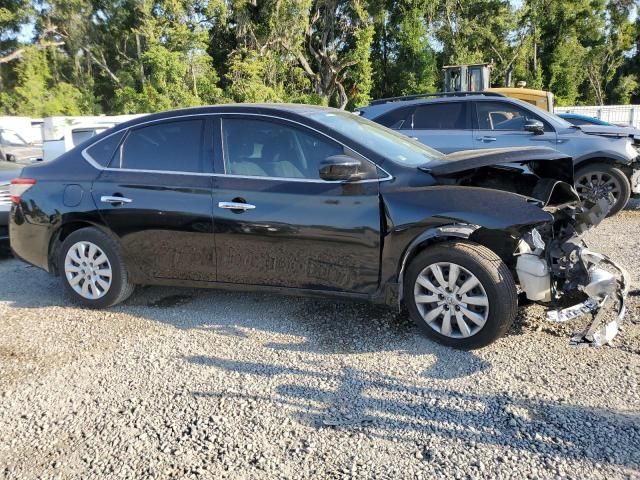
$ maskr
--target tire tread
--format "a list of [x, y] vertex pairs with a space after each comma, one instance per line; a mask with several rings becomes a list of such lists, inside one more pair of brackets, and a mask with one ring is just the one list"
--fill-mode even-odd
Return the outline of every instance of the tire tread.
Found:
[[[454, 240], [436, 244], [426, 248], [413, 259], [404, 278], [416, 276], [415, 270], [421, 270], [434, 261], [431, 257], [438, 254], [446, 256], [442, 261], [456, 261], [450, 257], [455, 257], [461, 254], [469, 258], [479, 266], [489, 278], [490, 286], [483, 282], [484, 288], [493, 287], [499, 297], [499, 307], [502, 312], [492, 326], [486, 325], [482, 331], [467, 339], [454, 339], [442, 336], [424, 323], [420, 317], [416, 318], [417, 310], [413, 301], [413, 282], [407, 281], [403, 282], [405, 286], [404, 299], [410, 301], [409, 312], [416, 311], [411, 315], [413, 319], [427, 334], [438, 342], [458, 348], [469, 349], [479, 348], [488, 345], [505, 334], [511, 326], [516, 316], [518, 307], [516, 284], [508, 267], [497, 254], [485, 246], [465, 240]], [[488, 323], [495, 312], [495, 305], [490, 305], [490, 309]]]

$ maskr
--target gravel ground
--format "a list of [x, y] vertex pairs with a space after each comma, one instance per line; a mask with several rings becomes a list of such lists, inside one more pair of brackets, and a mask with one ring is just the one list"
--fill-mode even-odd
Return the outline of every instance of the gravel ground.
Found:
[[[582, 326], [560, 327], [542, 321], [543, 310], [538, 305], [524, 308], [508, 336], [487, 348], [472, 353], [452, 350], [430, 342], [402, 317], [389, 309], [363, 304], [187, 289], [144, 288], [123, 305], [108, 311], [88, 311], [71, 305], [61, 294], [60, 281], [5, 255], [0, 262], [0, 472], [6, 478], [509, 478], [640, 478], [640, 324], [629, 322], [612, 347], [580, 348], [568, 346], [569, 335]], [[640, 271], [640, 204], [607, 221], [589, 237], [590, 245], [624, 263], [633, 275], [637, 290]], [[630, 296], [629, 320], [639, 322], [640, 296]]]

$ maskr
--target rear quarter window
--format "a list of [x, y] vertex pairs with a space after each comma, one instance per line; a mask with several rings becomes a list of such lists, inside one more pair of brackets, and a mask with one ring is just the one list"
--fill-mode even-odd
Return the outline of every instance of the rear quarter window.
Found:
[[87, 148], [86, 152], [91, 158], [95, 162], [104, 167], [108, 166], [125, 134], [125, 130], [114, 134], [102, 140]]

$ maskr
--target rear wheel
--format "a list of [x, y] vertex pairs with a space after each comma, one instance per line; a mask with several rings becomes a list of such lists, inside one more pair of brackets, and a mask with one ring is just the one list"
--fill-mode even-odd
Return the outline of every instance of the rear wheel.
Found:
[[596, 164], [588, 165], [577, 170], [575, 176], [575, 188], [583, 201], [595, 202], [603, 198], [608, 198], [613, 197], [613, 202], [610, 201], [611, 209], [608, 216], [613, 216], [625, 207], [629, 200], [631, 193], [631, 188], [630, 183], [626, 175], [619, 169], [604, 163], [598, 163]]
[[134, 290], [134, 286], [129, 283], [127, 271], [117, 243], [103, 232], [95, 228], [85, 228], [74, 232], [65, 239], [60, 249], [59, 262], [58, 266], [66, 290], [75, 302], [93, 308], [105, 308], [119, 303], [127, 299]]
[[415, 257], [408, 267], [404, 281], [404, 298], [412, 320], [425, 331], [427, 335], [439, 342], [453, 347], [470, 349], [485, 346], [502, 336], [512, 324], [517, 311], [517, 293], [515, 283], [508, 268], [497, 255], [486, 247], [469, 242], [456, 241], [439, 244], [428, 248]]

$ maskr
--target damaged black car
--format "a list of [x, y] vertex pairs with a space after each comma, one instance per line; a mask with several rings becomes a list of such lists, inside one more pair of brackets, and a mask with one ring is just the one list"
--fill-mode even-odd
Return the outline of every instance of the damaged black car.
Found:
[[136, 285], [166, 285], [277, 292], [298, 295], [324, 295], [367, 300], [407, 309], [412, 319], [433, 339], [458, 348], [479, 348], [503, 336], [515, 319], [519, 297], [547, 305], [549, 321], [565, 322], [586, 314], [594, 317], [588, 328], [573, 340], [599, 345], [611, 341], [622, 321], [628, 281], [624, 269], [585, 246], [581, 236], [609, 213], [607, 200], [582, 206], [574, 189], [572, 159], [546, 148], [484, 150], [444, 155], [412, 139], [350, 113], [328, 108], [300, 105], [224, 105], [166, 112], [143, 117], [114, 127], [48, 163], [26, 167], [11, 186], [10, 240], [14, 252], [22, 259], [61, 277], [64, 288], [73, 300], [88, 307], [106, 308], [128, 299]]

